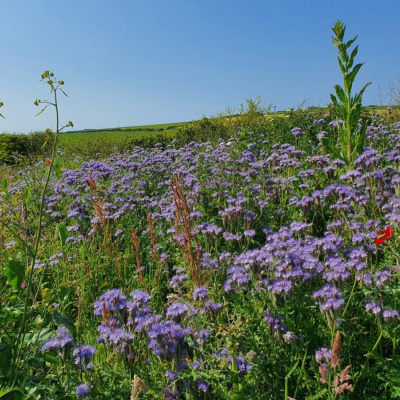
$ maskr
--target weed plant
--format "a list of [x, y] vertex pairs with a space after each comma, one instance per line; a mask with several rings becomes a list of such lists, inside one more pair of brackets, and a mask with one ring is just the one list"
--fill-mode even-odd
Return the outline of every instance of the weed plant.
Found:
[[337, 58], [339, 66], [343, 76], [343, 88], [339, 85], [335, 85], [336, 96], [331, 94], [331, 98], [337, 115], [338, 144], [335, 140], [326, 136], [322, 138], [322, 142], [333, 157], [340, 158], [345, 161], [347, 165], [352, 165], [356, 157], [364, 151], [365, 133], [368, 124], [365, 120], [360, 122], [362, 107], [362, 96], [366, 89], [370, 85], [370, 81], [361, 89], [359, 93], [352, 95], [352, 86], [357, 75], [363, 64], [353, 64], [358, 51], [358, 46], [355, 47], [349, 55], [348, 51], [358, 37], [356, 37], [345, 43], [344, 39], [346, 27], [342, 22], [338, 20], [332, 29], [334, 36], [332, 39], [334, 46], [338, 49], [339, 55]]

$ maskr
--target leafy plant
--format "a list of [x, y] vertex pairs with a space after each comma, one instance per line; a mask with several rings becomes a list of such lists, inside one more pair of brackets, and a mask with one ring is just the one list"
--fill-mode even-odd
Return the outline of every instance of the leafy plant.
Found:
[[344, 88], [337, 84], [334, 87], [336, 95], [331, 94], [331, 98], [338, 118], [337, 122], [338, 136], [340, 147], [338, 149], [334, 140], [326, 137], [322, 138], [322, 142], [325, 147], [332, 156], [342, 159], [348, 165], [352, 165], [356, 157], [363, 152], [367, 125], [365, 120], [359, 128], [359, 121], [362, 109], [362, 96], [366, 88], [372, 83], [368, 82], [359, 93], [352, 95], [352, 87], [355, 79], [363, 63], [356, 64], [353, 68], [355, 58], [358, 52], [358, 46], [354, 47], [349, 55], [348, 51], [357, 38], [357, 36], [347, 42], [344, 41], [346, 27], [339, 19], [332, 29], [335, 36], [331, 38], [336, 49], [338, 49], [339, 55], [337, 58], [339, 66], [343, 75]]
[[[18, 225], [2, 221], [2, 225], [6, 227], [23, 246], [25, 262], [23, 262], [20, 254], [17, 259], [9, 259], [5, 266], [4, 273], [7, 283], [12, 289], [13, 308], [5, 309], [0, 309], [2, 318], [6, 321], [6, 325], [1, 327], [0, 331], [8, 340], [3, 340], [0, 350], [1, 359], [7, 360], [7, 369], [3, 368], [1, 370], [12, 385], [16, 384], [23, 375], [22, 370], [28, 356], [26, 349], [38, 339], [32, 339], [32, 333], [37, 330], [33, 337], [39, 338], [42, 332], [43, 326], [39, 327], [38, 321], [51, 321], [43, 310], [38, 307], [37, 296], [37, 291], [40, 286], [40, 280], [37, 275], [38, 256], [43, 235], [43, 219], [46, 195], [54, 168], [54, 162], [57, 144], [58, 133], [67, 126], [72, 126], [72, 121], [60, 129], [59, 122], [57, 95], [58, 90], [65, 94], [60, 87], [65, 83], [56, 79], [53, 73], [47, 71], [41, 75], [42, 80], [49, 85], [54, 96], [54, 102], [36, 100], [35, 105], [42, 103], [47, 104], [38, 115], [42, 113], [48, 105], [54, 106], [56, 111], [56, 133], [52, 146], [52, 158], [45, 163], [49, 165], [46, 178], [42, 182], [43, 189], [39, 193], [36, 233], [33, 233], [35, 228], [31, 226]], [[28, 185], [25, 190], [24, 209], [28, 210], [32, 202], [31, 196], [33, 188]], [[31, 311], [38, 308], [42, 314], [41, 317]], [[53, 321], [64, 326], [66, 324], [58, 318]]]

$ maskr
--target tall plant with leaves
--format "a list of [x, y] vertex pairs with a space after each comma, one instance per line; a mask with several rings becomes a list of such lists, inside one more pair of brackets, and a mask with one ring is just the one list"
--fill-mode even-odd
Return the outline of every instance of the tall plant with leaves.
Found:
[[[35, 100], [34, 105], [45, 104], [44, 108], [36, 115], [40, 115], [49, 105], [54, 106], [56, 115], [56, 130], [52, 147], [52, 152], [51, 159], [47, 164], [49, 165], [42, 192], [39, 197], [39, 209], [37, 217], [37, 226], [34, 238], [33, 243], [28, 242], [28, 236], [25, 232], [20, 233], [12, 226], [5, 221], [1, 221], [3, 226], [10, 231], [23, 246], [25, 251], [26, 265], [18, 260], [10, 260], [7, 265], [6, 272], [7, 282], [13, 289], [21, 297], [22, 303], [21, 311], [18, 316], [18, 320], [13, 323], [12, 327], [4, 330], [7, 334], [8, 339], [7, 346], [3, 345], [0, 349], [0, 358], [7, 356], [8, 372], [9, 382], [15, 385], [22, 375], [22, 369], [27, 357], [27, 349], [29, 345], [26, 340], [28, 334], [36, 323], [32, 320], [35, 315], [31, 311], [36, 300], [34, 292], [34, 284], [36, 276], [39, 247], [42, 236], [43, 225], [42, 221], [44, 213], [45, 202], [45, 198], [54, 166], [54, 161], [56, 153], [58, 134], [65, 128], [73, 125], [71, 121], [64, 126], [60, 127], [57, 95], [59, 90], [66, 95], [61, 88], [64, 82], [55, 78], [53, 73], [49, 71], [45, 71], [41, 76], [41, 80], [50, 86], [51, 93], [54, 97], [54, 101], [42, 100]], [[28, 205], [31, 189], [27, 188], [28, 195], [25, 201]]]
[[352, 166], [355, 158], [363, 152], [367, 125], [366, 120], [359, 127], [359, 122], [362, 109], [362, 97], [366, 89], [372, 82], [368, 82], [359, 93], [352, 94], [352, 86], [357, 75], [364, 63], [353, 64], [358, 51], [358, 45], [353, 48], [349, 55], [349, 51], [358, 36], [346, 42], [344, 40], [346, 27], [339, 19], [331, 29], [334, 34], [332, 41], [339, 54], [337, 58], [339, 66], [343, 76], [343, 88], [339, 85], [334, 85], [335, 93], [330, 95], [338, 120], [337, 128], [338, 130], [338, 143], [330, 138], [326, 137], [322, 138], [322, 143], [327, 150], [333, 157], [342, 159], [347, 165]]

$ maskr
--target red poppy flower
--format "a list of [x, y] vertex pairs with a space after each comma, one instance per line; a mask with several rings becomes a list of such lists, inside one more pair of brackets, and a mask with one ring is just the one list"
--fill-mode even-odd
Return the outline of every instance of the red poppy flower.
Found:
[[45, 163], [49, 165], [51, 164], [51, 161], [50, 160], [46, 160]]
[[394, 235], [394, 232], [390, 226], [387, 226], [386, 229], [379, 232], [378, 231], [378, 235], [375, 239], [375, 243], [378, 245], [382, 244], [383, 243], [389, 239]]

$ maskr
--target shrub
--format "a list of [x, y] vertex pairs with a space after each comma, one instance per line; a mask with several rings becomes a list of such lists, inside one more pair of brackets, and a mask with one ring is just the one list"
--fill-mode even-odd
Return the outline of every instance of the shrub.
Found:
[[28, 156], [29, 146], [26, 136], [22, 135], [5, 133], [0, 135], [0, 162], [8, 164], [14, 163], [16, 159]]

